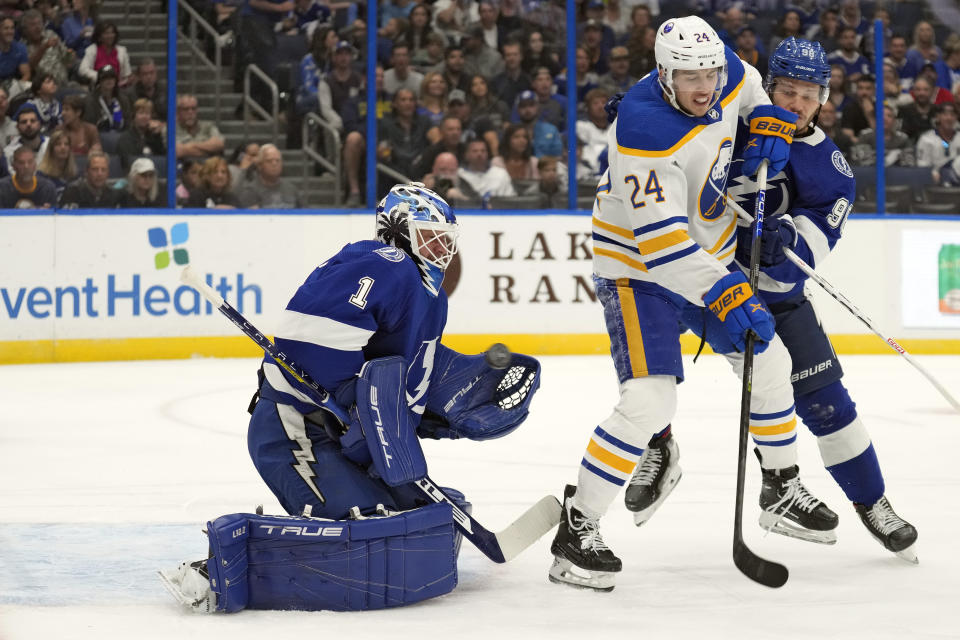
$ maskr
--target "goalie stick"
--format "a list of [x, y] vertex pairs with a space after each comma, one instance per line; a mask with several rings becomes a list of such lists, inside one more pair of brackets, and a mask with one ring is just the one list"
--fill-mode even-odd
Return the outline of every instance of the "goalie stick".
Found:
[[[819, 285], [832, 297], [863, 323], [876, 335], [902, 356], [928, 380], [956, 411], [960, 412], [960, 404], [934, 376], [921, 365], [900, 345], [892, 338], [883, 335], [863, 313], [835, 287], [820, 275], [807, 263], [788, 248], [784, 246], [783, 251], [786, 257], [805, 274]], [[727, 202], [736, 213], [744, 220], [752, 223], [754, 218], [728, 195]]]
[[[737, 479], [733, 541], [733, 557], [735, 565], [746, 576], [752, 580], [769, 587], [776, 588], [786, 583], [789, 573], [784, 565], [765, 559], [755, 554], [746, 544], [743, 538], [743, 512], [747, 454], [749, 435], [749, 424], [752, 387], [755, 334], [751, 329], [746, 335], [743, 364]], [[754, 292], [758, 291], [760, 240], [765, 202], [768, 162], [763, 160], [757, 174], [756, 220], [752, 233], [751, 256], [749, 283]]]
[[[544, 496], [501, 532], [491, 532], [455, 504], [427, 475], [412, 483], [426, 497], [434, 502], [443, 502], [451, 505], [456, 526], [481, 552], [494, 562], [503, 563], [511, 560], [559, 523], [562, 510], [558, 500], [552, 495]], [[335, 403], [329, 392], [312, 379], [308, 373], [277, 348], [275, 344], [252, 325], [242, 315], [211, 288], [191, 267], [187, 265], [181, 273], [180, 280], [195, 289], [259, 346], [284, 369], [305, 386], [308, 394], [314, 402], [328, 410], [345, 426], [350, 423], [347, 413]]]

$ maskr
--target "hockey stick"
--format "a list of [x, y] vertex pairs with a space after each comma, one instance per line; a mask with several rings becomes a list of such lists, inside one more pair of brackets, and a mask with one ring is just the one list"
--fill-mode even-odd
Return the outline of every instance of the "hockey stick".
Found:
[[[456, 526], [482, 553], [495, 562], [500, 563], [509, 561], [531, 545], [560, 522], [562, 508], [557, 499], [549, 494], [524, 512], [519, 518], [499, 533], [491, 532], [456, 505], [427, 475], [412, 484], [433, 502], [443, 502], [451, 505]], [[180, 276], [181, 281], [195, 289], [281, 366], [306, 387], [307, 393], [314, 402], [330, 411], [345, 425], [351, 424], [347, 414], [332, 398], [329, 392], [312, 379], [309, 374], [278, 349], [276, 345], [253, 326], [233, 307], [214, 291], [191, 267], [186, 266]]]
[[[914, 359], [907, 351], [892, 338], [883, 335], [861, 311], [835, 287], [821, 276], [809, 265], [789, 248], [784, 247], [783, 251], [786, 257], [804, 273], [818, 284], [830, 295], [853, 315], [862, 322], [876, 335], [902, 356], [930, 382], [956, 411], [960, 412], [960, 404], [934, 376]], [[727, 196], [727, 202], [736, 213], [744, 220], [753, 223], [753, 217], [731, 198]]]
[[[734, 563], [743, 574], [752, 580], [769, 587], [777, 588], [786, 583], [789, 573], [784, 565], [767, 560], [755, 554], [746, 544], [743, 538], [743, 512], [747, 453], [748, 447], [750, 410], [752, 391], [754, 348], [756, 334], [751, 330], [746, 334], [743, 364], [740, 424], [733, 549]], [[765, 193], [767, 178], [767, 161], [762, 161], [757, 176], [756, 220], [752, 234], [750, 275], [749, 280], [750, 287], [756, 292], [758, 288], [760, 242], [765, 202]]]

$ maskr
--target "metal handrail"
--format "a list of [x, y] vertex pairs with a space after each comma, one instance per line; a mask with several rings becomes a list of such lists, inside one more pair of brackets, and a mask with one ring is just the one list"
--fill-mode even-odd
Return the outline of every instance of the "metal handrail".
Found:
[[[303, 189], [307, 190], [310, 164], [311, 159], [320, 164], [333, 173], [335, 188], [333, 206], [339, 206], [341, 197], [341, 145], [339, 131], [315, 113], [308, 113], [303, 117], [302, 130], [302, 150], [309, 161], [304, 163], [303, 174]], [[310, 137], [310, 125], [318, 125], [332, 140], [333, 161], [332, 162], [318, 153], [312, 145], [312, 141]]]
[[413, 182], [412, 178], [405, 175], [383, 163], [377, 162], [377, 170], [402, 183], [408, 183]]
[[[250, 124], [250, 109], [252, 108], [263, 118], [272, 122], [273, 136], [272, 142], [276, 144], [279, 138], [279, 90], [277, 84], [255, 64], [249, 64], [244, 71], [243, 90], [243, 111], [245, 124]], [[272, 112], [268, 112], [251, 97], [250, 89], [251, 74], [255, 74], [267, 85], [271, 92]]]
[[[197, 93], [197, 64], [200, 63], [212, 71], [215, 78], [215, 113], [214, 120], [218, 127], [221, 123], [221, 100], [222, 46], [218, 33], [199, 13], [184, 0], [178, 0], [178, 7], [190, 16], [189, 27], [189, 36], [185, 34], [178, 27], [178, 36], [182, 34], [186, 45], [192, 52], [190, 59], [190, 86], [193, 93]], [[210, 61], [203, 50], [197, 44], [197, 28], [204, 31], [210, 38], [214, 44], [214, 60]]]

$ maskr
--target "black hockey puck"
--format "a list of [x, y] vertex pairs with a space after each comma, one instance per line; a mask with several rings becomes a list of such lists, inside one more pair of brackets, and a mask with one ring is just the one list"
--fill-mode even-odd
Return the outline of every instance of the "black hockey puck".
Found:
[[508, 347], [502, 343], [494, 343], [485, 353], [485, 359], [487, 364], [494, 369], [506, 369], [510, 364], [512, 357], [511, 353]]

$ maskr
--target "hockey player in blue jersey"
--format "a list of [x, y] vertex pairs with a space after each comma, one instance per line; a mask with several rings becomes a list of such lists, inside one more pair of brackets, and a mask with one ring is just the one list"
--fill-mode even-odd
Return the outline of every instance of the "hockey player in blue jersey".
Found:
[[[786, 246], [813, 268], [821, 264], [839, 240], [856, 194], [853, 173], [837, 146], [815, 125], [820, 106], [828, 100], [830, 68], [821, 44], [791, 37], [783, 41], [770, 58], [766, 86], [773, 103], [798, 115], [797, 128], [789, 162], [781, 172], [772, 172], [767, 185], [766, 214], [762, 236], [760, 293], [776, 320], [776, 331], [790, 352], [796, 413], [816, 437], [824, 464], [855, 508], [870, 533], [889, 550], [910, 561], [917, 561], [913, 546], [918, 536], [915, 528], [896, 514], [885, 494], [885, 483], [871, 439], [841, 379], [843, 374], [838, 359], [803, 289], [807, 276], [782, 253]], [[732, 165], [727, 194], [748, 211], [753, 211], [756, 185], [742, 170], [743, 164], [737, 159]], [[736, 260], [747, 271], [750, 263], [750, 228], [743, 222], [740, 228]], [[764, 472], [764, 491], [769, 480]]]
[[[774, 521], [793, 517], [803, 506], [805, 530], [830, 541], [837, 517], [805, 489], [796, 473], [795, 422], [788, 353], [774, 331], [773, 319], [735, 265], [736, 217], [724, 201], [727, 176], [740, 119], [749, 122], [751, 140], [745, 173], [754, 174], [763, 160], [769, 162], [772, 174], [780, 171], [788, 159], [796, 115], [770, 104], [757, 71], [740, 60], [701, 18], [693, 16], [665, 21], [658, 30], [655, 43], [657, 71], [646, 76], [623, 96], [615, 122], [609, 129], [609, 166], [598, 187], [593, 214], [594, 277], [620, 384], [620, 399], [612, 413], [594, 429], [579, 467], [577, 485], [566, 487], [562, 520], [550, 550], [555, 558], [549, 573], [551, 581], [604, 591], [611, 590], [622, 563], [599, 535], [599, 521], [618, 492], [630, 480], [626, 503], [641, 525], [680, 479], [676, 446], [668, 426], [676, 410], [676, 384], [684, 378], [679, 338], [683, 325], [703, 337], [714, 350], [725, 355], [736, 372], [742, 371], [745, 337], [750, 330], [758, 336], [750, 426], [764, 455], [763, 466], [782, 479], [774, 510], [767, 515]], [[648, 500], [632, 499], [644, 483], [664, 489]]]
[[[300, 382], [268, 356], [261, 363], [259, 388], [249, 411], [248, 450], [258, 472], [288, 515], [343, 522], [414, 513], [429, 502], [412, 483], [427, 473], [419, 438], [465, 438], [483, 441], [508, 434], [524, 420], [539, 382], [539, 365], [533, 357], [509, 353], [509, 361], [488, 363], [483, 355], [465, 356], [440, 344], [447, 317], [447, 296], [440, 284], [457, 249], [458, 225], [452, 209], [441, 197], [418, 182], [394, 186], [376, 209], [376, 239], [350, 243], [314, 270], [291, 298], [275, 331], [276, 346], [333, 395], [335, 403], [349, 413], [351, 424], [343, 424], [311, 399]], [[375, 608], [367, 594], [387, 589], [389, 596], [381, 606], [393, 606], [435, 595], [433, 583], [449, 584], [449, 576], [431, 577], [429, 567], [450, 562], [457, 552], [453, 546], [428, 552], [410, 531], [419, 552], [414, 562], [393, 561], [393, 570], [402, 573], [395, 584], [371, 571], [364, 581], [351, 574], [330, 575], [326, 583], [343, 586], [332, 602], [312, 600], [308, 588], [290, 594], [293, 580], [252, 582], [243, 597], [269, 608]], [[163, 577], [175, 596], [197, 608], [225, 607], [225, 592], [215, 604], [205, 580], [214, 581], [204, 562], [183, 565]], [[384, 537], [400, 535], [420, 519], [383, 524]], [[458, 491], [444, 490], [466, 511], [471, 506]], [[359, 554], [353, 546], [333, 549], [337, 554]], [[406, 541], [379, 544], [395, 550]], [[323, 571], [349, 571], [349, 567], [334, 566]], [[368, 561], [356, 556], [354, 564]]]

